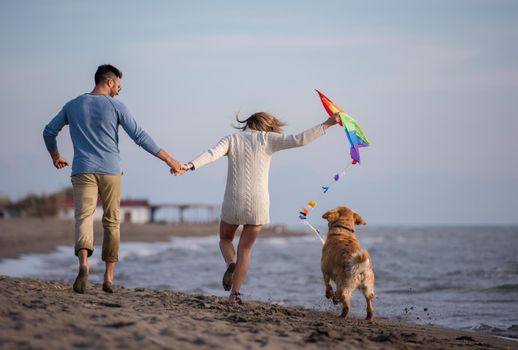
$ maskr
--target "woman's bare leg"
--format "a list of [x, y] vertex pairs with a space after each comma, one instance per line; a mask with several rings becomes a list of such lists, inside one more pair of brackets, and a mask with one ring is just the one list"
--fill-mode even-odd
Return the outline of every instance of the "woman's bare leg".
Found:
[[237, 261], [233, 279], [233, 282], [230, 296], [228, 301], [232, 303], [236, 301], [236, 297], [235, 293], [240, 291], [240, 288], [246, 277], [249, 267], [250, 259], [250, 255], [251, 249], [256, 239], [260, 233], [263, 225], [245, 225], [239, 241], [237, 252]]
[[234, 262], [235, 252], [233, 244], [233, 241], [238, 225], [229, 224], [221, 220], [220, 223], [220, 240], [219, 244], [220, 246], [220, 250], [225, 261], [227, 266], [231, 263]]

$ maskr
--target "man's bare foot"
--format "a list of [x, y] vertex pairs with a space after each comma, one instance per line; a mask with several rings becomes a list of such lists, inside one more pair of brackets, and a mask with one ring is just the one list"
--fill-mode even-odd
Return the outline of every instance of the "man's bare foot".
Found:
[[73, 285], [73, 290], [77, 293], [83, 294], [84, 293], [87, 286], [88, 276], [88, 266], [84, 265], [80, 267], [79, 272]]
[[107, 293], [114, 293], [113, 286], [112, 282], [107, 281], [103, 283], [102, 290]]

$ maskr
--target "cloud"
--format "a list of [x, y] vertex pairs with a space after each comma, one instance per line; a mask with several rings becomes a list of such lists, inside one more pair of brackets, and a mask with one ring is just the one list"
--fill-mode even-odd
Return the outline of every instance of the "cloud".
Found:
[[[364, 33], [360, 35], [327, 36], [323, 35], [247, 33], [243, 34], [216, 34], [182, 35], [150, 40], [146, 40], [128, 43], [120, 47], [122, 51], [134, 55], [141, 54], [156, 62], [157, 58], [163, 57], [170, 61], [179, 55], [198, 54], [202, 55], [207, 52], [249, 52], [255, 50], [270, 50], [273, 55], [290, 49], [293, 54], [322, 51], [322, 57], [331, 53], [343, 57], [334, 64], [344, 63], [344, 67], [352, 63], [347, 61], [348, 57], [365, 57], [362, 62], [352, 62], [357, 65], [357, 71], [364, 71], [365, 81], [376, 89], [386, 89], [389, 85], [392, 91], [406, 92], [444, 89], [513, 88], [518, 86], [518, 69], [514, 67], [500, 67], [495, 64], [484, 64], [480, 62], [483, 52], [480, 48], [463, 45], [432, 37], [413, 34], [387, 33]], [[334, 67], [338, 72], [341, 67]]]
[[319, 49], [340, 48], [354, 45], [359, 43], [358, 39], [343, 37], [303, 36], [293, 35], [260, 34], [210, 34], [206, 35], [191, 35], [179, 36], [154, 40], [149, 40], [127, 44], [122, 48], [133, 50], [149, 52], [176, 50], [195, 50], [200, 49], [204, 50], [219, 49], [223, 50], [228, 49], [256, 49], [275, 48], [298, 49]]

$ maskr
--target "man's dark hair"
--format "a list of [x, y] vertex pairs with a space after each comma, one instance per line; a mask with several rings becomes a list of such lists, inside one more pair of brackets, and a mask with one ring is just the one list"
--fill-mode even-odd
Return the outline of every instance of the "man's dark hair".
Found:
[[122, 79], [122, 72], [118, 69], [115, 67], [109, 64], [105, 64], [99, 66], [95, 74], [95, 84], [98, 85], [103, 83], [109, 79], [113, 79], [115, 77]]

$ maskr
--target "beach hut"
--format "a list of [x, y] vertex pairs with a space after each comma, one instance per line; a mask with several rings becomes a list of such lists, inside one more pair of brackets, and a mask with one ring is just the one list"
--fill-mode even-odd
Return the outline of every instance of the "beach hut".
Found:
[[4, 219], [9, 218], [9, 212], [7, 207], [8, 206], [1, 203], [0, 204], [0, 219]]
[[[128, 223], [135, 223], [139, 224], [148, 223], [150, 220], [150, 205], [148, 200], [144, 199], [123, 199], [121, 201], [120, 212], [121, 222]], [[66, 198], [61, 205], [58, 215], [58, 218], [66, 220], [74, 220], [74, 203], [72, 198]], [[101, 200], [99, 198], [94, 215], [94, 220], [98, 221], [102, 220], [102, 215], [103, 213]]]

